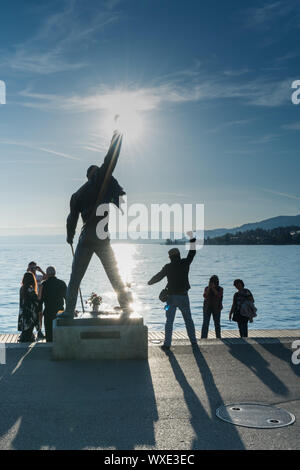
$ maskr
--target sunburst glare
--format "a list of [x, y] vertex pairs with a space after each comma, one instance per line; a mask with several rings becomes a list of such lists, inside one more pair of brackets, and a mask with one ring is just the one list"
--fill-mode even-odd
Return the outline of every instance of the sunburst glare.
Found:
[[[106, 96], [107, 104], [107, 111], [103, 118], [103, 129], [106, 135], [110, 136], [113, 130], [116, 128], [123, 133], [128, 143], [135, 143], [142, 137], [144, 129], [144, 124], [141, 107], [140, 97], [134, 93], [123, 91], [117, 91]], [[118, 116], [117, 122], [114, 117]]]

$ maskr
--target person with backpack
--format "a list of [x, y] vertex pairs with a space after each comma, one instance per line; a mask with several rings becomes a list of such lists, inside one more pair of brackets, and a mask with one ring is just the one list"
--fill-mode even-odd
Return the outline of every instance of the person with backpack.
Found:
[[232, 320], [238, 323], [239, 332], [241, 337], [248, 337], [248, 322], [253, 322], [253, 319], [256, 315], [256, 309], [254, 305], [254, 299], [252, 294], [250, 290], [245, 288], [244, 283], [241, 279], [236, 279], [233, 284], [236, 287], [237, 291], [234, 295], [233, 299], [233, 303], [230, 311], [229, 318], [230, 322]]

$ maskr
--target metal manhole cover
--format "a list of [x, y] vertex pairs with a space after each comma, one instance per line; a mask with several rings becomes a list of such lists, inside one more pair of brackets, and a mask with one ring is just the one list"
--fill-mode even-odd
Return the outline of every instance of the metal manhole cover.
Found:
[[237, 404], [224, 405], [218, 408], [215, 415], [222, 420], [238, 426], [241, 426], [255, 428], [275, 428], [287, 426], [293, 424], [295, 420], [295, 416], [284, 409], [270, 405], [245, 403]]

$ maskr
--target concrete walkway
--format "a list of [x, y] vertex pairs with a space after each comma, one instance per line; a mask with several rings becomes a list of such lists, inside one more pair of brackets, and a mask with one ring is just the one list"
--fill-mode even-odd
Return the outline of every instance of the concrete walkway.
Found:
[[[161, 449], [300, 449], [300, 365], [292, 365], [292, 335], [287, 336], [244, 340], [229, 338], [223, 341], [212, 339], [199, 341], [199, 350], [193, 351], [185, 339], [175, 339], [171, 352], [166, 354], [156, 345], [149, 343], [149, 361], [115, 361], [55, 362], [50, 360], [51, 346], [47, 344], [13, 345], [6, 347], [6, 365], [0, 365], [0, 449]], [[290, 427], [265, 430], [237, 427], [221, 421], [215, 415], [215, 411], [222, 403], [255, 402], [279, 405], [296, 415], [296, 422]]]
[[[249, 329], [249, 338], [300, 338], [300, 329], [291, 329], [281, 330], [275, 329], [263, 330]], [[19, 334], [3, 333], [5, 334], [0, 334], [0, 343], [13, 344], [18, 342]], [[148, 338], [150, 343], [153, 341], [162, 340], [164, 339], [164, 332], [162, 331], [149, 330]], [[239, 333], [237, 329], [232, 330], [222, 330], [222, 338], [226, 339], [231, 338], [239, 338]], [[186, 330], [175, 330], [173, 333], [173, 339], [176, 340], [188, 339], [187, 335]], [[215, 332], [209, 329], [208, 335], [208, 339], [211, 339], [215, 338]], [[195, 335], [199, 341], [201, 338], [201, 331], [197, 330]]]

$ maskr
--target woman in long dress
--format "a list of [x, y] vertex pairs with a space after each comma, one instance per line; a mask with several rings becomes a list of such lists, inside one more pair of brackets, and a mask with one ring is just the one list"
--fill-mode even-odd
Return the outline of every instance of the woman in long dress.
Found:
[[38, 314], [39, 306], [39, 302], [36, 290], [36, 282], [32, 273], [27, 271], [24, 275], [22, 282], [22, 285], [20, 289], [20, 304], [18, 322], [18, 329], [21, 333], [19, 338], [19, 342], [35, 342], [35, 337], [33, 333], [34, 328], [39, 326], [39, 318]]

